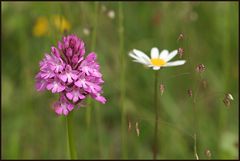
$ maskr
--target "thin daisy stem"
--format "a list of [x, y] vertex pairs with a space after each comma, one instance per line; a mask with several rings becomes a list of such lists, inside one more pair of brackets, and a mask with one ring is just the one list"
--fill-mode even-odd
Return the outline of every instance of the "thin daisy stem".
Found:
[[120, 47], [119, 51], [120, 55], [120, 67], [121, 71], [120, 76], [120, 97], [121, 118], [121, 141], [122, 147], [121, 145], [122, 155], [122, 159], [126, 159], [127, 155], [126, 138], [126, 129], [125, 112], [124, 108], [125, 106], [125, 65], [124, 48], [124, 27], [123, 22], [124, 18], [122, 2], [119, 2], [118, 4], [119, 22], [119, 30], [118, 28], [119, 34], [119, 42]]
[[75, 146], [73, 136], [73, 129], [72, 124], [73, 126], [72, 122], [73, 112], [71, 112], [67, 115], [66, 120], [67, 136], [67, 140], [68, 148], [70, 159], [77, 159], [77, 155], [75, 150]]
[[158, 124], [159, 116], [159, 112], [158, 105], [159, 107], [158, 99], [159, 95], [158, 82], [159, 71], [155, 71], [155, 78], [154, 93], [154, 97], [155, 113], [155, 125], [154, 138], [153, 153], [153, 159], [155, 160], [157, 159], [158, 147]]

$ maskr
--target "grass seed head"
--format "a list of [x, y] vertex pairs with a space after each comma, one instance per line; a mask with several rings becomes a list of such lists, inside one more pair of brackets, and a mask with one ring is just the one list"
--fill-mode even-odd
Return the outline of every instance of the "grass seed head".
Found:
[[197, 73], [201, 73], [205, 71], [205, 66], [202, 64], [198, 64], [195, 69]]
[[180, 58], [182, 58], [184, 51], [184, 49], [180, 47], [179, 49], [178, 47], [178, 53]]
[[233, 96], [229, 93], [225, 94], [225, 97], [228, 99], [233, 101], [234, 100]]
[[179, 38], [178, 36], [178, 41], [183, 40], [184, 36], [183, 33], [180, 33]]
[[138, 122], [135, 123], [137, 124], [135, 124], [137, 136], [141, 135], [140, 134], [140, 131], [138, 126]]
[[192, 98], [193, 93], [191, 89], [188, 89], [187, 92], [190, 98], [191, 96]]
[[165, 89], [164, 83], [163, 85], [161, 82], [160, 87], [161, 96], [162, 96]]
[[231, 103], [231, 102], [228, 98], [224, 98], [223, 100], [223, 104], [224, 103], [226, 107], [230, 107]]

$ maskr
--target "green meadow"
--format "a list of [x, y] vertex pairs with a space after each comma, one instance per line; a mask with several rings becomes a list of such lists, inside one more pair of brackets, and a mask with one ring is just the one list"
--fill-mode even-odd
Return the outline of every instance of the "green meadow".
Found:
[[[53, 94], [49, 91], [37, 92], [35, 88], [35, 77], [39, 70], [39, 63], [44, 57], [45, 53], [51, 53], [51, 46], [56, 46], [64, 35], [75, 34], [85, 42], [86, 50], [86, 55], [93, 51], [97, 54], [97, 59], [104, 78], [103, 93], [107, 100], [106, 104], [101, 104], [91, 99], [86, 99], [81, 107], [73, 110], [72, 131], [78, 159], [153, 159], [153, 152], [155, 119], [154, 98], [154, 81], [155, 71], [136, 62], [127, 54], [134, 49], [141, 50], [149, 56], [152, 48], [157, 47], [161, 51], [165, 49], [172, 51], [180, 48], [185, 49], [181, 58], [179, 54], [172, 60], [186, 60], [185, 64], [180, 66], [160, 68], [158, 81], [165, 86], [163, 93], [158, 95], [159, 105], [158, 136], [158, 144], [157, 159], [196, 159], [196, 152], [200, 159], [238, 159], [239, 143], [239, 60], [239, 2], [234, 2], [1, 2], [1, 16], [2, 20], [1, 45], [1, 159], [69, 159], [66, 128], [66, 116], [57, 116], [52, 108], [53, 102], [58, 101], [59, 94]], [[223, 101], [228, 92], [235, 98], [227, 103]], [[201, 73], [197, 72], [196, 67], [202, 63], [206, 69]], [[57, 17], [61, 17], [61, 24]], [[189, 96], [189, 89], [193, 95]], [[193, 134], [197, 134], [195, 140]]]

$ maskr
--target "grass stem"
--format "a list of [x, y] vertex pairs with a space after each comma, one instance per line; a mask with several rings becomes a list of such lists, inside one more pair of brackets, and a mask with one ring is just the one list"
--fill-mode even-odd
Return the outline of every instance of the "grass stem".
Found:
[[[95, 2], [94, 5], [94, 20], [93, 29], [92, 36], [91, 47], [91, 51], [94, 51], [95, 50], [96, 42], [97, 27], [98, 21], [98, 8], [99, 4], [98, 3], [100, 2]], [[86, 109], [86, 120], [87, 126], [89, 129], [91, 122], [91, 111], [93, 104], [91, 99], [89, 98], [87, 102], [87, 103], [89, 107], [89, 108]]]
[[126, 159], [127, 155], [126, 138], [125, 133], [126, 135], [126, 127], [125, 112], [125, 108], [124, 110], [125, 105], [124, 100], [125, 102], [125, 65], [124, 46], [124, 27], [123, 23], [124, 19], [123, 9], [122, 2], [119, 2], [118, 4], [119, 22], [119, 26], [118, 30], [119, 36], [119, 46], [120, 64], [120, 99], [121, 117], [121, 142], [122, 146], [121, 147], [122, 155], [122, 159]]

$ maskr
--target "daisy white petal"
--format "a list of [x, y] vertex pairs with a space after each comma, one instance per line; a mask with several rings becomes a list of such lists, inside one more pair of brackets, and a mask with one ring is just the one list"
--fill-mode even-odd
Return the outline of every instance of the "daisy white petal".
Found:
[[135, 49], [133, 49], [133, 53], [137, 56], [143, 59], [144, 60], [146, 60], [144, 61], [150, 63], [150, 58], [143, 52], [139, 50]]
[[130, 52], [129, 55], [130, 56], [135, 59], [134, 62], [137, 62], [143, 64], [149, 64], [149, 62], [143, 58], [136, 55], [134, 54], [136, 53]]
[[169, 53], [168, 50], [163, 50], [160, 54], [159, 58], [164, 60], [167, 61], [165, 59], [167, 58]]
[[147, 63], [139, 60], [133, 60], [133, 62], [136, 62], [142, 64], [147, 65], [149, 64], [145, 64]]
[[153, 66], [153, 70], [159, 70], [161, 68], [158, 66]]
[[168, 62], [169, 61], [174, 57], [177, 55], [178, 51], [176, 50], [173, 51], [169, 54], [165, 60], [166, 61]]
[[129, 55], [131, 57], [135, 59], [135, 60], [139, 60], [139, 61], [143, 59], [140, 57], [139, 57], [132, 52], [130, 52]]
[[179, 61], [168, 62], [168, 63], [164, 65], [164, 67], [177, 66], [182, 65], [187, 61], [183, 60], [177, 60]]
[[159, 58], [159, 52], [158, 48], [155, 47], [151, 49], [151, 59], [158, 58]]

